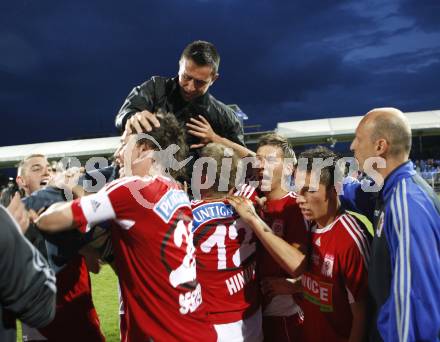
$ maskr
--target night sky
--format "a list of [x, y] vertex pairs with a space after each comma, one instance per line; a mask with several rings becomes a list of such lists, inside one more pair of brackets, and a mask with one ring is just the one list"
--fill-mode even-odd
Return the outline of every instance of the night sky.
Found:
[[221, 55], [220, 78], [211, 89], [211, 93], [224, 103], [237, 103], [249, 117], [247, 125], [261, 124], [261, 131], [274, 128], [277, 122], [339, 116], [361, 115], [376, 106], [395, 106], [405, 111], [440, 110], [440, 1], [330, 1], [188, 0], [152, 1], [78, 0], [74, 1], [36, 0], [19, 0], [0, 2], [0, 116], [2, 123], [0, 146], [38, 142], [115, 135], [114, 117], [130, 89], [153, 75], [172, 76], [177, 75], [179, 55], [186, 44], [197, 39], [209, 40], [216, 45]]

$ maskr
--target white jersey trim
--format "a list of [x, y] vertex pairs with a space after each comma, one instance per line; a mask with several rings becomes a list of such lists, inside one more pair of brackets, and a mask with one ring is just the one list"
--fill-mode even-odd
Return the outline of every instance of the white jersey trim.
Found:
[[122, 178], [110, 183], [109, 185], [102, 189], [108, 194], [109, 194], [120, 187], [128, 183], [132, 182], [136, 180], [143, 180], [148, 182], [151, 179], [142, 178], [138, 176], [133, 176], [129, 177], [126, 177]]
[[255, 313], [246, 319], [224, 324], [214, 324], [214, 327], [217, 333], [217, 342], [233, 342], [244, 341], [263, 342], [264, 338], [262, 328], [262, 313], [260, 307]]
[[370, 250], [370, 246], [369, 241], [364, 231], [354, 217], [348, 214], [346, 214], [345, 216], [344, 214], [344, 219], [350, 224], [354, 231], [361, 241], [365, 252], [369, 256], [371, 252]]
[[349, 304], [351, 304], [355, 303], [355, 300], [353, 295], [349, 289], [348, 287], [345, 287], [347, 292], [347, 296]]
[[90, 231], [90, 228], [100, 222], [116, 218], [116, 214], [106, 191], [101, 191], [97, 193], [89, 196], [82, 197], [80, 201], [82, 211], [87, 221], [86, 232]]
[[239, 187], [234, 194], [235, 196], [239, 196], [247, 198], [248, 198], [252, 197], [250, 196], [255, 192], [256, 188], [250, 185], [244, 184]]
[[331, 230], [336, 223], [337, 222], [338, 222], [341, 216], [339, 216], [331, 223], [325, 227], [321, 228], [318, 228], [317, 224], [314, 224], [310, 229], [311, 232], [314, 233], [320, 234], [325, 233]]
[[292, 198], [296, 198], [294, 199], [298, 198], [298, 196], [295, 192], [291, 191], [289, 192], [284, 196], [282, 198], [290, 197]]

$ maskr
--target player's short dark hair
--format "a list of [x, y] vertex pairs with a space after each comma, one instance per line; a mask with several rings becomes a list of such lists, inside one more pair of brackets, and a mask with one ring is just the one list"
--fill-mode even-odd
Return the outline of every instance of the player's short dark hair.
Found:
[[332, 158], [332, 164], [321, 169], [320, 178], [320, 183], [325, 186], [327, 190], [334, 186], [335, 180], [335, 171], [337, 167], [339, 167], [338, 163], [339, 157], [335, 152], [323, 146], [318, 146], [307, 150], [303, 152], [299, 155], [300, 165], [302, 165], [301, 160], [303, 159], [307, 159], [307, 172], [312, 172], [313, 166], [313, 160], [317, 158], [324, 160]]
[[259, 140], [257, 144], [257, 149], [263, 146], [268, 146], [266, 145], [278, 147], [282, 150], [284, 159], [285, 158], [292, 158], [293, 160], [293, 165], [297, 165], [297, 159], [294, 151], [290, 144], [286, 138], [278, 134], [274, 133], [270, 133], [263, 135]]
[[[179, 162], [183, 161], [188, 156], [188, 147], [186, 143], [186, 134], [177, 120], [174, 114], [170, 113], [163, 113], [161, 112], [156, 114], [156, 117], [160, 123], [160, 127], [156, 127], [150, 132], [145, 131], [141, 132], [150, 136], [148, 137], [142, 137], [136, 141], [138, 145], [146, 145], [150, 148], [157, 151], [165, 151], [172, 143], [180, 147], [179, 151], [174, 152], [174, 158]], [[184, 168], [177, 170], [170, 168], [169, 171], [174, 178], [181, 178], [185, 172]], [[149, 138], [150, 137], [154, 139], [157, 143], [157, 144]], [[166, 167], [169, 167], [166, 160], [165, 161]]]
[[212, 43], [205, 41], [198, 40], [191, 43], [186, 46], [182, 53], [181, 58], [189, 59], [195, 62], [199, 66], [210, 66], [214, 75], [218, 72], [220, 61], [220, 57], [215, 47]]

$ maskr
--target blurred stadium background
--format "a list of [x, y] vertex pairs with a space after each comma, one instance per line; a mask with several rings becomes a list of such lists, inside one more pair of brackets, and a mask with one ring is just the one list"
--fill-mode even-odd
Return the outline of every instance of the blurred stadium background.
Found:
[[[119, 142], [119, 137], [105, 137], [101, 138], [72, 140], [0, 147], [0, 187], [6, 185], [11, 177], [15, 177], [15, 165], [27, 155], [34, 153], [41, 153], [46, 155], [50, 161], [58, 161], [62, 158], [78, 158], [83, 166], [92, 157], [111, 157]], [[355, 129], [362, 116], [348, 116], [331, 118], [300, 121], [281, 122], [277, 123], [276, 132], [288, 138], [297, 153], [313, 145], [319, 144], [327, 146], [346, 156], [351, 156], [349, 147], [354, 135]], [[412, 128], [413, 140], [412, 148], [410, 157], [416, 165], [418, 171], [422, 176], [436, 191], [440, 191], [440, 138], [440, 110], [405, 113]], [[245, 131], [245, 140], [248, 147], [254, 150], [259, 137], [269, 132], [260, 130], [260, 125], [246, 125], [247, 115], [236, 105], [230, 105], [236, 112], [239, 119], [243, 122]], [[90, 167], [95, 167], [91, 162]]]

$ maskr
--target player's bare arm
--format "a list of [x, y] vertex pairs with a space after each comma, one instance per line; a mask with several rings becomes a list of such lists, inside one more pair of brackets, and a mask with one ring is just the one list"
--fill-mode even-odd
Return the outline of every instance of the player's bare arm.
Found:
[[50, 233], [54, 233], [67, 230], [74, 229], [73, 222], [73, 216], [71, 208], [71, 202], [64, 203], [56, 203], [47, 209], [36, 221], [38, 228], [43, 231]]
[[237, 153], [240, 158], [243, 158], [249, 156], [255, 156], [255, 153], [243, 146], [233, 142], [228, 139], [218, 135], [212, 128], [206, 118], [199, 114], [199, 119], [190, 118], [190, 122], [185, 124], [188, 128], [188, 133], [197, 137], [200, 138], [200, 143], [191, 145], [190, 148], [200, 148], [211, 142], [221, 144], [232, 149]]
[[279, 237], [275, 235], [265, 222], [258, 216], [252, 203], [249, 199], [235, 196], [228, 196], [228, 201], [234, 208], [241, 217], [253, 230], [266, 249], [281, 267], [294, 277], [298, 276], [302, 273], [306, 263], [306, 255], [297, 248], [291, 245]]

